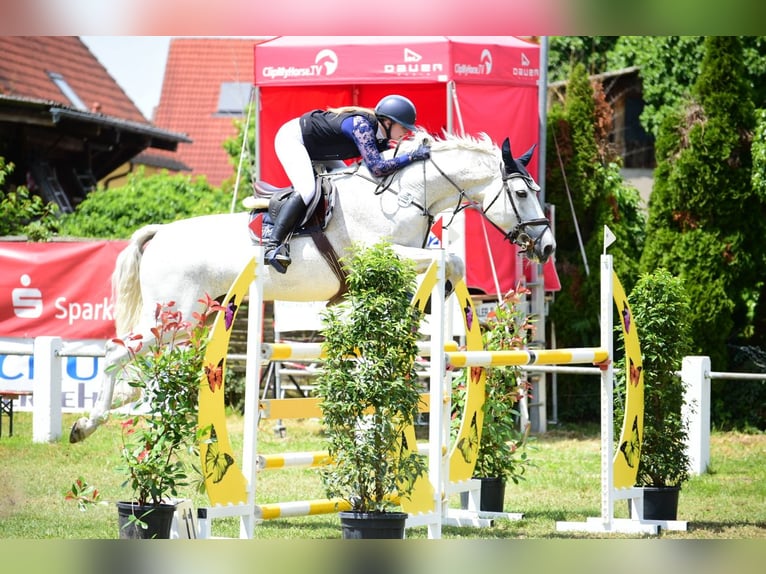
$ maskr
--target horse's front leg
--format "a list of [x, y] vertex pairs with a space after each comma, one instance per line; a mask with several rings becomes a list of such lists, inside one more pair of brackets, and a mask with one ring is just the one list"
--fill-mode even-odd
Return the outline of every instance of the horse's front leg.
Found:
[[137, 399], [136, 389], [127, 385], [119, 385], [119, 391], [115, 397], [115, 382], [121, 366], [127, 361], [128, 353], [126, 348], [111, 341], [107, 341], [105, 348], [105, 357], [101, 388], [93, 408], [88, 417], [81, 417], [74, 423], [70, 431], [69, 443], [76, 443], [82, 441], [96, 431], [99, 426], [108, 420], [109, 411], [113, 408], [126, 404]]

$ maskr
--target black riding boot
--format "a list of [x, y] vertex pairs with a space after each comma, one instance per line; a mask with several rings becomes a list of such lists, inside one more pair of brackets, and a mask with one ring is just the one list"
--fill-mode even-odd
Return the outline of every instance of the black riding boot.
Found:
[[307, 207], [299, 194], [293, 193], [286, 201], [277, 215], [264, 255], [265, 261], [270, 264], [280, 273], [285, 273], [291, 262], [289, 251], [289, 244], [285, 243], [286, 239], [306, 213]]

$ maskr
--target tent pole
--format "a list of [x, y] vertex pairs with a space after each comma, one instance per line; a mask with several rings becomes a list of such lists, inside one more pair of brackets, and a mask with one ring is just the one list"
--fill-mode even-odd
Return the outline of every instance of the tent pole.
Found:
[[258, 181], [261, 179], [261, 163], [260, 120], [261, 107], [260, 88], [255, 85], [253, 92], [253, 99], [255, 110], [254, 142], [255, 164], [255, 180]]
[[541, 205], [545, 206], [545, 183], [547, 143], [547, 98], [548, 40], [548, 36], [540, 36], [540, 55], [538, 91], [539, 113], [539, 129], [538, 176], [537, 180], [540, 187], [539, 198]]
[[446, 85], [446, 97], [447, 117], [446, 128], [448, 133], [454, 134], [454, 122], [453, 118], [454, 116], [453, 95], [455, 91], [455, 85], [453, 80], [450, 80]]

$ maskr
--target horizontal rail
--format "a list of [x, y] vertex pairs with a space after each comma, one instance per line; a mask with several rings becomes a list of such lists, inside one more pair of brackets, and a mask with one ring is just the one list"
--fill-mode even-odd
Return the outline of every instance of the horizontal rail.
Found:
[[259, 470], [269, 470], [286, 468], [291, 467], [310, 467], [323, 466], [327, 464], [329, 460], [329, 454], [327, 450], [321, 451], [295, 452], [287, 453], [258, 455], [256, 462], [256, 468]]
[[[260, 417], [264, 419], [299, 419], [322, 418], [323, 415], [319, 405], [321, 399], [317, 397], [310, 397], [306, 398], [264, 399], [259, 401], [260, 411]], [[420, 394], [420, 401], [418, 405], [419, 412], [430, 412], [430, 393], [426, 392]]]
[[[756, 373], [728, 372], [705, 371], [703, 374], [704, 377], [711, 380], [715, 379], [724, 380], [739, 380], [762, 381], [766, 381], [766, 373]], [[682, 375], [682, 371], [675, 371], [674, 374], [680, 378]]]
[[607, 349], [596, 347], [589, 348], [553, 349], [531, 350], [485, 351], [459, 351], [446, 353], [447, 361], [452, 367], [485, 366], [507, 366], [537, 364], [549, 365], [562, 364], [589, 363], [596, 364], [604, 362], [609, 358]]
[[257, 504], [255, 508], [255, 516], [257, 519], [266, 520], [284, 517], [294, 517], [334, 513], [351, 510], [351, 506], [349, 502], [343, 499], [338, 498], [336, 499], [322, 499], [273, 503], [261, 504]]
[[722, 372], [710, 371], [708, 375], [710, 379], [712, 379], [746, 380], [766, 381], [766, 373], [749, 373], [727, 372]]
[[[289, 343], [263, 343], [261, 351], [261, 359], [266, 361], [301, 360], [310, 360], [323, 359], [325, 355], [322, 342], [293, 342]], [[418, 349], [421, 356], [429, 356], [431, 351], [431, 346], [429, 342], [422, 341], [418, 343]], [[444, 351], [454, 351], [458, 349], [457, 343], [453, 341], [448, 341], [444, 347]]]
[[580, 367], [564, 365], [521, 365], [520, 368], [523, 371], [532, 372], [557, 373], [587, 375], [600, 375], [603, 371], [597, 367]]

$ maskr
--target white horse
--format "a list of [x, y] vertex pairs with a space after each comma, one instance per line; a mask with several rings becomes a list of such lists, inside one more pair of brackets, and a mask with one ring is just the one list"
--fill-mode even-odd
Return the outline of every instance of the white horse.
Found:
[[[555, 250], [555, 240], [537, 198], [538, 187], [525, 168], [534, 148], [517, 160], [512, 157], [507, 139], [501, 151], [485, 134], [477, 138], [449, 136], [431, 141], [431, 159], [408, 166], [383, 181], [372, 176], [364, 166], [335, 170], [328, 173], [338, 191], [333, 213], [324, 234], [340, 258], [346, 255], [351, 244], [371, 245], [386, 239], [400, 256], [414, 260], [419, 272], [424, 272], [433, 259], [433, 251], [424, 248], [433, 218], [442, 212], [476, 208], [531, 258], [545, 262]], [[248, 212], [196, 217], [162, 225], [149, 225], [136, 231], [124, 251], [119, 255], [112, 278], [117, 334], [142, 333], [145, 349], [150, 341], [156, 303], [174, 302], [185, 319], [200, 309], [199, 299], [205, 295], [223, 297], [255, 251], [248, 227]], [[315, 301], [330, 300], [338, 294], [342, 283], [310, 237], [295, 235], [291, 241], [292, 264], [284, 275], [265, 266], [264, 300]], [[105, 372], [99, 397], [90, 415], [75, 422], [70, 433], [70, 442], [79, 442], [91, 434], [106, 420], [110, 408], [135, 400], [136, 396], [114, 396], [115, 370], [108, 367], [126, 361], [125, 349], [110, 342], [106, 347]], [[464, 263], [456, 255], [449, 255], [445, 271], [453, 286], [464, 274]], [[420, 144], [423, 134], [402, 143], [397, 153], [404, 153]], [[132, 387], [119, 391], [129, 393]]]

